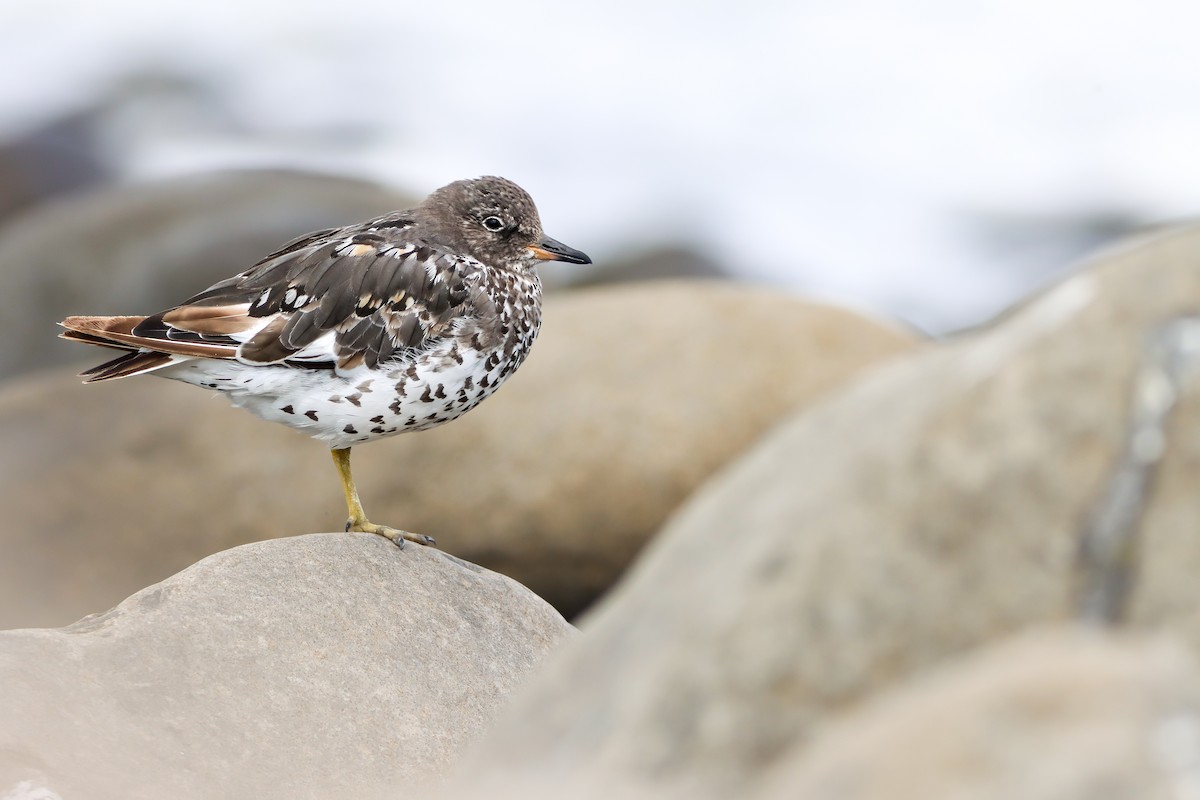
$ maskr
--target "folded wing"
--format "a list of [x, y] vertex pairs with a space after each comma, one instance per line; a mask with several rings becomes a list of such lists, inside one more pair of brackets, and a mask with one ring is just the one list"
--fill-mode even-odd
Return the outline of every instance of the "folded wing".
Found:
[[475, 288], [477, 264], [405, 236], [406, 227], [401, 219], [386, 226], [321, 231], [299, 239], [240, 274], [214, 285], [175, 307], [147, 317], [69, 317], [62, 322], [65, 338], [134, 352], [89, 371], [92, 380], [102, 380], [155, 369], [180, 358], [232, 358], [249, 365], [282, 364], [347, 371], [364, 364], [370, 368], [416, 350], [447, 334], [457, 321], [478, 316], [487, 296]]

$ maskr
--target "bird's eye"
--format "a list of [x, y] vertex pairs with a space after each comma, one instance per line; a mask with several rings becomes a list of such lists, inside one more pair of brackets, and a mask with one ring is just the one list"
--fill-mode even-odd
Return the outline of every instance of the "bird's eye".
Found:
[[493, 232], [498, 232], [504, 228], [504, 223], [498, 216], [489, 216], [482, 220], [482, 223], [484, 227]]

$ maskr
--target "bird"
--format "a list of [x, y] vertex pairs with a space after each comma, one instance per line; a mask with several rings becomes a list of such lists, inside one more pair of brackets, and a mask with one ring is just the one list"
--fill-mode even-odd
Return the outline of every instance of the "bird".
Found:
[[543, 262], [592, 263], [586, 254], [545, 235], [532, 197], [514, 182], [497, 176], [455, 181], [435, 191], [416, 206], [355, 224], [316, 231], [293, 240], [238, 274], [218, 282], [173, 307], [145, 316], [67, 316], [60, 338], [122, 351], [120, 356], [80, 373], [86, 384], [146, 374], [173, 379], [218, 392], [260, 418], [288, 426], [328, 444], [349, 511], [345, 531], [378, 534], [402, 548], [406, 540], [434, 546], [434, 538], [371, 522], [363, 509], [351, 472], [351, 447], [404, 433], [428, 430], [459, 418], [495, 392], [523, 364], [540, 329], [542, 288], [536, 267]]

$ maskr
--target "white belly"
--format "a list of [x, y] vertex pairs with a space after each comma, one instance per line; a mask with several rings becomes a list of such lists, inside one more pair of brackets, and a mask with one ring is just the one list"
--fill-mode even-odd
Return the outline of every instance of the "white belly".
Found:
[[383, 370], [362, 367], [340, 374], [330, 369], [306, 369], [282, 365], [250, 366], [232, 360], [190, 359], [157, 371], [157, 375], [220, 391], [234, 404], [270, 421], [282, 423], [328, 443], [331, 448], [342, 448], [410, 431], [425, 430], [460, 417], [494, 392], [524, 359], [526, 349], [514, 350], [507, 370], [504, 362], [488, 364], [487, 357], [473, 350], [462, 350], [456, 361], [436, 351], [410, 362], [400, 362]]

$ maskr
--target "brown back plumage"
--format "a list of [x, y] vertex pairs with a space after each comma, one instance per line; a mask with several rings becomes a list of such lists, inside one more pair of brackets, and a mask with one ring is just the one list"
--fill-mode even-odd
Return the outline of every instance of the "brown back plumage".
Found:
[[[520, 187], [500, 177], [456, 182], [438, 190], [417, 207], [351, 226], [318, 231], [295, 240], [241, 273], [212, 286], [171, 309], [145, 317], [70, 317], [63, 321], [66, 339], [177, 358], [123, 357], [88, 371], [91, 380], [104, 380], [157, 369], [183, 357], [238, 360], [249, 365], [286, 364], [300, 367], [348, 370], [364, 364], [371, 368], [418, 351], [451, 332], [459, 321], [494, 319], [498, 311], [484, 283], [501, 272], [524, 272], [533, 261], [530, 246], [564, 247], [544, 237], [534, 204]], [[568, 248], [542, 253], [536, 258], [559, 257], [585, 264], [586, 256]]]

